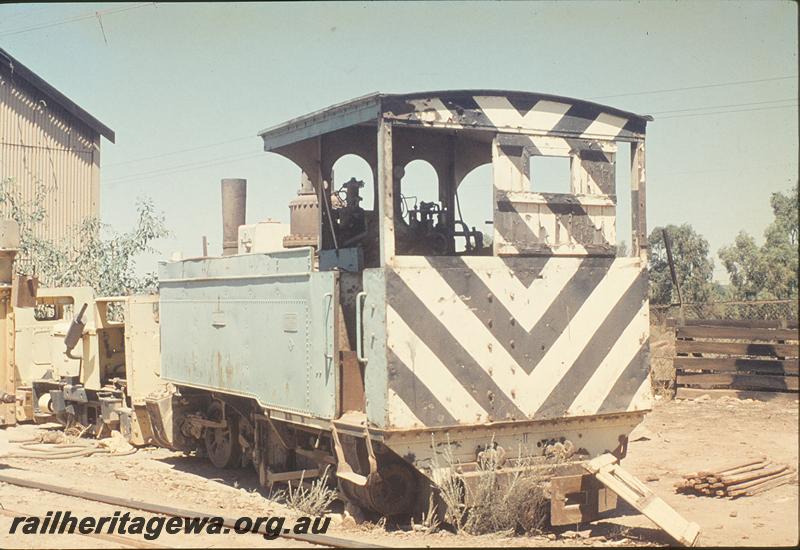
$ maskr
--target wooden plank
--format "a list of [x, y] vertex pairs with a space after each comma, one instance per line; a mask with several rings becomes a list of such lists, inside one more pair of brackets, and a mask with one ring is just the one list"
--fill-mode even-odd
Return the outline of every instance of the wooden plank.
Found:
[[584, 464], [585, 468], [596, 476], [598, 480], [620, 497], [628, 502], [672, 537], [675, 541], [684, 546], [694, 546], [699, 535], [699, 526], [695, 523], [687, 521], [671, 507], [654, 493], [644, 484], [616, 463], [616, 457], [607, 453], [596, 458]]
[[798, 328], [798, 321], [794, 320], [753, 320], [715, 319], [686, 319], [683, 324], [685, 326], [705, 326], [728, 327], [765, 328]]
[[765, 390], [798, 392], [798, 377], [792, 376], [777, 376], [722, 373], [712, 374], [684, 374], [676, 374], [676, 384], [683, 385], [703, 386], [709, 388], [716, 386], [724, 386], [731, 389], [748, 390]]
[[704, 395], [708, 395], [713, 399], [724, 397], [739, 399], [750, 399], [762, 401], [782, 401], [789, 405], [799, 398], [797, 393], [788, 393], [769, 391], [757, 391], [726, 389], [705, 389], [682, 387], [676, 389], [675, 399], [694, 399]]
[[283, 472], [267, 472], [267, 481], [270, 483], [290, 481], [294, 480], [316, 478], [320, 474], [318, 469], [308, 469], [306, 470], [302, 470]]
[[757, 469], [763, 468], [772, 463], [765, 458], [764, 458], [754, 460], [749, 463], [745, 463], [741, 466], [718, 471], [716, 474], [717, 479], [725, 475], [734, 475]]
[[766, 456], [743, 461], [740, 459], [735, 462], [730, 462], [724, 465], [709, 469], [700, 470], [686, 474], [683, 477], [687, 479], [710, 476], [716, 476], [720, 474], [741, 470], [744, 468], [759, 467], [761, 466], [758, 466], [767, 462]]
[[738, 339], [749, 341], [756, 340], [772, 341], [775, 340], [781, 340], [798, 341], [798, 330], [794, 329], [777, 329], [755, 328], [729, 327], [694, 326], [681, 326], [676, 329], [677, 338]]
[[708, 357], [676, 357], [673, 362], [673, 366], [677, 371], [684, 370], [707, 370], [721, 372], [726, 372], [781, 375], [798, 375], [800, 371], [798, 364], [798, 359], [786, 360], [747, 359], [737, 358]]
[[[785, 484], [796, 479], [794, 475], [787, 475], [763, 484], [750, 488], [745, 491], [744, 495], [751, 496], [771, 489]], [[734, 496], [740, 496], [738, 495], [731, 495]]]
[[727, 485], [727, 489], [729, 492], [747, 489], [767, 482], [782, 476], [791, 475], [793, 472], [785, 468], [784, 469], [769, 475], [759, 477], [754, 479], [746, 480], [736, 483]]
[[796, 344], [781, 344], [746, 342], [742, 343], [738, 342], [722, 342], [695, 340], [676, 340], [675, 345], [676, 349], [676, 353], [703, 353], [727, 355], [739, 355], [785, 357], [796, 357], [800, 356], [800, 345]]
[[773, 466], [739, 474], [722, 476], [722, 482], [728, 485], [735, 485], [740, 483], [770, 476], [787, 470], [789, 466], [783, 465], [775, 465]]

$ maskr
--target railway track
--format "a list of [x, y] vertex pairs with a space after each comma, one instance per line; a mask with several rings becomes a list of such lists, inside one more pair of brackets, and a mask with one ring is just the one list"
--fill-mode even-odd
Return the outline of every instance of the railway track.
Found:
[[[119, 535], [100, 533], [90, 533], [90, 534], [75, 532], [72, 535], [122, 544], [129, 548], [142, 549], [165, 549], [171, 547], [163, 545]], [[0, 508], [0, 515], [13, 518], [23, 516], [31, 517], [37, 515], [29, 511], [23, 511], [6, 508]]]
[[[215, 516], [222, 517], [224, 526], [233, 529], [237, 518], [221, 516], [217, 513], [207, 513], [197, 510], [179, 508], [141, 500], [69, 487], [51, 482], [38, 480], [11, 474], [7, 471], [0, 474], [0, 482], [22, 487], [40, 490], [85, 500], [162, 515], [176, 517], [206, 517]], [[303, 542], [316, 546], [338, 548], [379, 548], [380, 546], [359, 541], [325, 535], [313, 534], [300, 534], [289, 532], [283, 532], [277, 540], [281, 538]], [[120, 543], [136, 548], [165, 548], [167, 547], [152, 543], [114, 535], [96, 534], [80, 536], [90, 536]], [[260, 526], [258, 530], [251, 533], [262, 535], [267, 534], [266, 527]], [[6, 509], [4, 515], [28, 515], [30, 514], [18, 513]]]

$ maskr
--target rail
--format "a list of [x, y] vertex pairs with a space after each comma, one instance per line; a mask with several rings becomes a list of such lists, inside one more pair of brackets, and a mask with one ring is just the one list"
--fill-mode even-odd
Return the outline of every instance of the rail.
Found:
[[[23, 487], [40, 490], [91, 501], [163, 515], [175, 517], [191, 517], [214, 516], [222, 517], [224, 527], [235, 528], [236, 519], [213, 513], [206, 514], [196, 510], [185, 509], [124, 497], [68, 487], [53, 483], [20, 477], [6, 473], [0, 473], [0, 482]], [[326, 546], [338, 548], [382, 548], [378, 545], [364, 543], [358, 541], [325, 535], [290, 533], [281, 533], [282, 538], [304, 542], [320, 546]], [[259, 526], [259, 530], [253, 534], [267, 534], [265, 526]], [[32, 472], [24, 472], [29, 476]]]

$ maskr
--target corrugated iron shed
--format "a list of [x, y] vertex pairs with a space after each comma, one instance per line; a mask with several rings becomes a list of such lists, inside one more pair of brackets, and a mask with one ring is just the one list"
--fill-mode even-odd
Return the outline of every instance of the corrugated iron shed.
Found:
[[[116, 137], [113, 131], [41, 78], [4, 50], [0, 49], [0, 179], [4, 182], [12, 181], [23, 202], [35, 203], [38, 197], [47, 214], [46, 219], [36, 225], [35, 232], [38, 237], [79, 247], [71, 229], [88, 218], [99, 216], [100, 200], [100, 147], [101, 135], [113, 143]], [[9, 218], [9, 204], [0, 204], [0, 216]]]
[[5, 78], [9, 78], [12, 82], [16, 79], [24, 80], [43, 94], [59, 105], [68, 113], [97, 133], [113, 143], [115, 142], [115, 132], [101, 122], [44, 80], [0, 47], [0, 66], [3, 70]]

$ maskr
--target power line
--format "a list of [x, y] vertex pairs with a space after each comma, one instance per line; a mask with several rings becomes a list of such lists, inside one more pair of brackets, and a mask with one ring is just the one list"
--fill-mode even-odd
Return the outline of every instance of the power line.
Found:
[[40, 25], [32, 26], [12, 31], [8, 31], [0, 33], [0, 37], [10, 36], [49, 28], [66, 24], [90, 19], [94, 19], [102, 16], [115, 14], [131, 10], [154, 5], [154, 3], [150, 2], [126, 6], [88, 13], [71, 17], [57, 21]]
[[8, 22], [9, 20], [21, 17], [24, 19], [29, 17], [34, 14], [42, 12], [44, 10], [52, 8], [52, 6], [46, 5], [42, 5], [26, 11], [18, 11], [13, 14], [5, 16], [5, 22]]
[[155, 170], [118, 177], [105, 180], [105, 183], [122, 183], [144, 178], [151, 178], [155, 176], [164, 176], [187, 171], [215, 166], [246, 159], [262, 156], [262, 152], [251, 153], [232, 155], [198, 163], [191, 163]]
[[[794, 101], [795, 98], [756, 102], [698, 107], [657, 112], [652, 114], [686, 113], [692, 111], [709, 111], [665, 116], [660, 116], [659, 120], [675, 118], [710, 116], [721, 114], [767, 110], [796, 107], [796, 105], [780, 105], [750, 109], [742, 109], [715, 111], [715, 109], [727, 109], [731, 107], [739, 107], [755, 105], [764, 105], [789, 101]], [[167, 175], [209, 166], [213, 166], [247, 158], [258, 156], [258, 154], [239, 154], [221, 157], [200, 163], [191, 163], [169, 167], [159, 170], [154, 170], [108, 179], [106, 183], [114, 183], [157, 175]], [[217, 146], [253, 139], [252, 136], [244, 136], [239, 138], [183, 149], [161, 153], [156, 155], [123, 161], [107, 165], [107, 167], [124, 165], [147, 160], [162, 158], [187, 152], [191, 152]], [[693, 89], [714, 86], [722, 86], [764, 81], [797, 78], [796, 76], [785, 76], [751, 81], [741, 81], [730, 83], [723, 83], [657, 91], [666, 92], [687, 89]], [[654, 91], [645, 93], [658, 93]]]
[[[105, 180], [106, 184], [117, 183], [123, 183], [140, 179], [151, 179], [155, 176], [164, 176], [209, 167], [225, 164], [232, 162], [261, 156], [262, 152], [230, 155], [195, 163], [190, 163], [122, 176]], [[780, 105], [759, 108], [727, 110], [703, 113], [694, 113], [660, 117], [658, 120], [677, 118], [711, 116], [722, 114], [792, 108], [796, 109], [797, 105]], [[223, 143], [229, 143], [251, 138], [241, 138], [184, 150], [179, 152], [191, 151], [206, 148]], [[150, 158], [166, 156], [180, 151], [154, 156]]]
[[[754, 109], [743, 109], [719, 111], [713, 111], [717, 109], [723, 109], [734, 107], [769, 104], [779, 102], [794, 101], [794, 98], [757, 102], [699, 107], [658, 112], [652, 114], [669, 113], [702, 110], [709, 110], [709, 112], [692, 113], [687, 115], [676, 115], [659, 117], [658, 120], [691, 116], [709, 116], [720, 114], [795, 107], [797, 105], [779, 105]], [[162, 158], [187, 152], [191, 152], [221, 145], [239, 142], [253, 139], [251, 135], [229, 140], [178, 150], [163, 153], [146, 157], [128, 160], [106, 165], [106, 167], [119, 166], [147, 160]], [[163, 170], [151, 170], [144, 172], [112, 178], [106, 182], [113, 182], [145, 176], [164, 174]], [[224, 156], [202, 162], [204, 167], [206, 162], [211, 162], [215, 164], [219, 161], [231, 162], [225, 159], [238, 159], [242, 154], [240, 154]], [[182, 168], [193, 169], [198, 163], [190, 163], [163, 168], [171, 173], [173, 169]], [[245, 158], [249, 158], [250, 154], [246, 154]]]
[[710, 109], [714, 109], [736, 107], [756, 105], [761, 105], [775, 103], [780, 103], [790, 101], [796, 101], [798, 98], [787, 98], [787, 99], [763, 101], [759, 102], [754, 102], [724, 105], [712, 106], [698, 107], [682, 109], [678, 109], [651, 113], [652, 114], [666, 114], [691, 111], [701, 111]]
[[641, 95], [646, 95], [664, 93], [668, 93], [680, 91], [711, 88], [764, 82], [794, 79], [798, 79], [798, 75], [781, 76], [758, 79], [737, 81], [699, 85], [666, 89], [643, 91], [600, 96], [592, 97], [591, 100]]
[[[738, 172], [756, 170], [762, 170], [766, 168], [782, 169], [786, 167], [797, 168], [797, 162], [773, 163], [763, 163], [750, 165], [746, 167], [739, 167], [715, 169], [692, 170], [686, 171], [668, 172], [664, 173], [658, 172], [658, 177], [705, 173], [711, 173], [730, 172], [734, 171]], [[653, 169], [651, 166], [650, 170], [653, 174]]]
[[178, 154], [200, 150], [222, 145], [240, 142], [246, 140], [253, 140], [254, 136], [250, 136], [242, 137], [224, 141], [212, 143], [200, 146], [172, 151], [150, 156], [137, 158], [105, 165], [106, 168], [114, 166], [126, 165], [127, 164], [161, 158]]
[[661, 117], [658, 120], [693, 117], [710, 116], [721, 114], [748, 112], [760, 111], [791, 108], [798, 108], [797, 104], [793, 105], [776, 106], [748, 109], [728, 110], [704, 113], [694, 113]]

